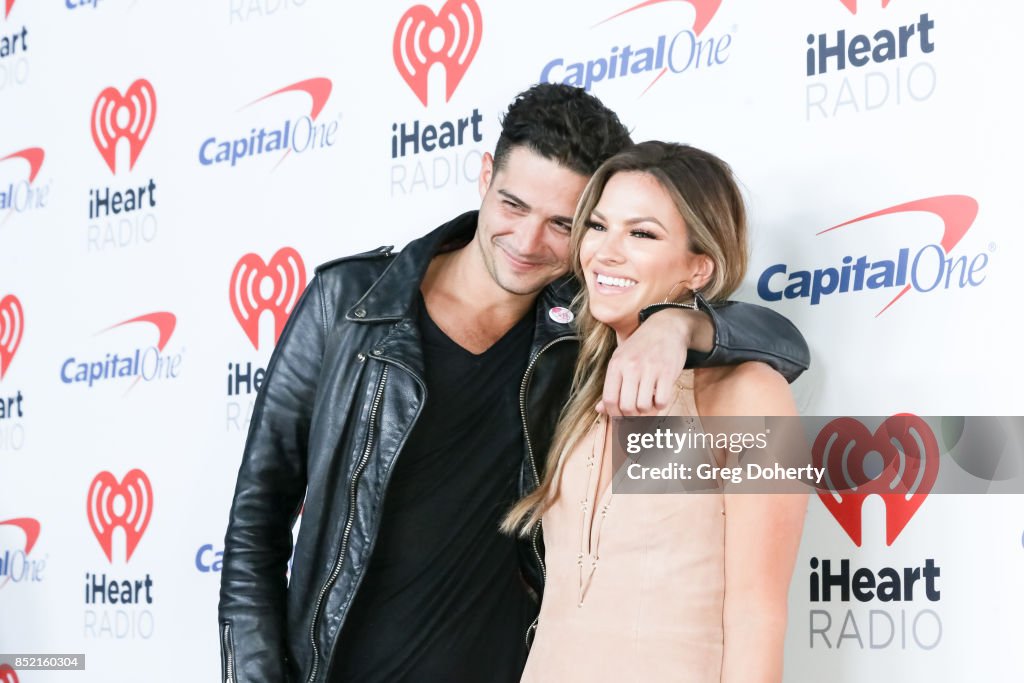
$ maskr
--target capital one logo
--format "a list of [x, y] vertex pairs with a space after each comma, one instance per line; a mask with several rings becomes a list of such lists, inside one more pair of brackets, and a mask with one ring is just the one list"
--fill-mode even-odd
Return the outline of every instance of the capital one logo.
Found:
[[939, 445], [929, 425], [920, 417], [909, 414], [899, 414], [888, 417], [873, 434], [862, 422], [849, 417], [837, 418], [826, 425], [818, 434], [812, 448], [814, 467], [824, 467], [827, 490], [819, 491], [819, 498], [858, 548], [862, 544], [862, 510], [864, 502], [870, 495], [879, 495], [885, 506], [886, 528], [886, 545], [891, 546], [920, 507], [936, 481], [939, 465]]
[[951, 254], [974, 223], [980, 208], [975, 198], [963, 195], [942, 195], [915, 200], [862, 215], [818, 232], [818, 236], [883, 217], [919, 213], [929, 214], [941, 220], [942, 232], [939, 242], [930, 242], [921, 247], [900, 247], [893, 258], [885, 258], [844, 256], [841, 264], [809, 270], [789, 270], [789, 264], [779, 263], [768, 267], [758, 279], [757, 290], [760, 297], [767, 301], [778, 301], [782, 299], [808, 299], [811, 305], [818, 305], [826, 296], [866, 290], [896, 288], [897, 292], [874, 317], [880, 316], [913, 289], [921, 293], [980, 286], [986, 278], [985, 270], [989, 262], [989, 255], [983, 252], [970, 256]]
[[[0, 683], [19, 683], [19, 679], [14, 669], [13, 670], [9, 664], [0, 664]], [[8, 7], [12, 4], [13, 0], [8, 0]]]
[[215, 136], [208, 137], [201, 143], [198, 154], [199, 163], [205, 166], [226, 163], [233, 167], [241, 161], [254, 158], [266, 153], [283, 151], [274, 169], [293, 151], [299, 154], [312, 150], [332, 147], [336, 142], [337, 121], [317, 122], [331, 94], [334, 85], [328, 78], [316, 77], [294, 83], [277, 89], [252, 101], [240, 108], [241, 111], [274, 97], [289, 94], [305, 95], [309, 97], [309, 113], [268, 126], [251, 127], [243, 134], [232, 139]]
[[17, 151], [0, 158], [0, 162], [13, 159], [21, 159], [28, 163], [29, 169], [28, 183], [30, 184], [34, 181], [40, 170], [46, 154], [42, 148], [33, 147]]
[[118, 528], [123, 530], [126, 541], [126, 563], [130, 560], [149, 523], [153, 506], [153, 491], [147, 475], [141, 469], [132, 469], [118, 482], [114, 475], [107, 471], [99, 472], [90, 484], [87, 499], [87, 514], [91, 529], [109, 561], [113, 564], [113, 531]]
[[[23, 559], [30, 555], [40, 535], [41, 526], [38, 520], [31, 518], [15, 518], [0, 522], [0, 526], [12, 526], [19, 529], [24, 533], [25, 541], [20, 553]], [[0, 558], [0, 578], [0, 590], [12, 579], [12, 568], [10, 564], [11, 560], [8, 554], [2, 554]]]
[[143, 380], [148, 382], [178, 378], [180, 371], [183, 353], [169, 353], [165, 350], [176, 328], [177, 318], [172, 312], [157, 311], [128, 319], [102, 330], [99, 334], [129, 326], [134, 330], [142, 328], [155, 330], [157, 338], [156, 344], [145, 346], [140, 345], [130, 352], [107, 352], [102, 359], [84, 359], [73, 356], [66, 359], [61, 366], [60, 377], [65, 384], [84, 384], [91, 389], [96, 383], [133, 378], [126, 393]]
[[91, 133], [96, 146], [112, 173], [116, 174], [116, 155], [117, 143], [123, 139], [128, 141], [130, 153], [129, 170], [133, 168], [152, 130], [157, 109], [155, 92], [150, 82], [145, 79], [139, 79], [130, 85], [123, 95], [115, 87], [108, 87], [101, 92], [94, 103], [91, 119]]
[[445, 70], [446, 102], [450, 100], [477, 52], [482, 35], [482, 14], [475, 0], [448, 0], [437, 14], [424, 5], [416, 5], [407, 10], [398, 23], [393, 40], [393, 55], [395, 64], [400, 74], [424, 106], [428, 106], [428, 77], [431, 66], [439, 63]]
[[722, 0], [646, 0], [616, 13], [594, 24], [591, 28], [596, 28], [640, 10], [669, 3], [676, 5], [681, 2], [694, 8], [694, 20], [692, 29], [664, 32], [666, 24], [664, 20], [647, 22], [656, 34], [638, 41], [632, 33], [628, 42], [616, 44], [602, 51], [599, 56], [585, 58], [560, 56], [550, 60], [542, 69], [539, 81], [568, 84], [590, 91], [593, 86], [606, 80], [639, 77], [650, 80], [639, 96], [644, 95], [669, 71], [679, 75], [693, 70], [714, 68], [728, 62], [733, 36], [729, 33], [716, 36], [704, 34], [706, 29], [721, 7]]
[[6, 209], [7, 213], [0, 221], [0, 227], [15, 213], [19, 213], [32, 209], [46, 207], [49, 190], [45, 185], [41, 188], [33, 185], [41, 169], [45, 156], [44, 149], [36, 147], [31, 147], [0, 157], [0, 162], [12, 160], [23, 162], [28, 165], [28, 174], [26, 179], [8, 183], [6, 188], [0, 183], [0, 210]]
[[304, 264], [298, 252], [290, 247], [284, 247], [276, 252], [268, 263], [255, 253], [245, 254], [237, 263], [230, 277], [229, 298], [232, 312], [255, 349], [259, 349], [259, 318], [264, 311], [271, 311], [274, 321], [274, 341], [278, 339], [305, 286], [306, 280]]
[[645, 0], [645, 1], [619, 12], [596, 24], [595, 27], [640, 9], [668, 2], [683, 2], [692, 6], [695, 12], [693, 31], [698, 36], [703, 32], [721, 6], [722, 0]]
[[[855, 14], [857, 13], [858, 0], [839, 0], [847, 9], [850, 13]], [[888, 6], [891, 0], [881, 0], [881, 8], [884, 9]], [[876, 2], [879, 0], [873, 0]]]
[[18, 298], [13, 295], [8, 295], [0, 299], [0, 380], [2, 380], [20, 344], [23, 335], [24, 321], [23, 309]]

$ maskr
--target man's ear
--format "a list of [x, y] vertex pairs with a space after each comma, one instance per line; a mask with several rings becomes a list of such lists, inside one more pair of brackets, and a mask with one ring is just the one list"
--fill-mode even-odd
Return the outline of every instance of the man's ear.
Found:
[[486, 152], [482, 155], [481, 164], [481, 169], [478, 181], [479, 193], [482, 200], [490, 186], [493, 177], [494, 169], [494, 159], [490, 152]]

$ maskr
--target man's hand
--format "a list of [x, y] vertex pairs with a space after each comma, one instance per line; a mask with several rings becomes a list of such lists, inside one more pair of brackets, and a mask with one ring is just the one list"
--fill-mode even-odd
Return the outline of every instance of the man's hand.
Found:
[[614, 416], [633, 416], [666, 408], [675, 396], [675, 383], [685, 366], [688, 349], [709, 352], [714, 342], [714, 329], [709, 317], [703, 312], [679, 309], [666, 309], [654, 313], [616, 349], [609, 363], [602, 400], [597, 407], [598, 412]]

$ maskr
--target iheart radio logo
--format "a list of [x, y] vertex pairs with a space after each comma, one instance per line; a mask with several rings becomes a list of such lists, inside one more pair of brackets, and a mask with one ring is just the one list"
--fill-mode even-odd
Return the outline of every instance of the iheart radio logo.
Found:
[[30, 184], [34, 181], [40, 170], [46, 154], [42, 148], [33, 147], [28, 148], [0, 157], [0, 161], [18, 158], [22, 159], [29, 164], [29, 174], [28, 181]]
[[2, 664], [0, 667], [0, 683], [19, 683], [19, 679], [15, 671], [8, 664]]
[[846, 417], [833, 420], [819, 432], [812, 449], [814, 467], [824, 467], [827, 490], [819, 491], [819, 498], [857, 546], [862, 545], [862, 506], [868, 496], [878, 494], [884, 502], [886, 513], [886, 544], [891, 546], [921, 505], [935, 483], [939, 466], [939, 445], [929, 425], [920, 417], [910, 414], [897, 414], [886, 419], [873, 434], [858, 420]]
[[16, 0], [6, 0], [5, 5], [5, 20], [10, 14], [13, 6]]
[[[446, 90], [446, 102], [449, 101], [477, 52], [482, 34], [482, 14], [475, 0], [448, 0], [437, 15], [424, 5], [414, 5], [401, 17], [395, 32], [393, 42], [393, 55], [395, 64], [400, 74], [425, 107], [428, 103], [428, 76], [431, 65], [441, 64], [445, 70]], [[437, 47], [431, 47], [431, 37], [441, 31], [442, 39]]]
[[245, 254], [237, 263], [232, 273], [229, 288], [229, 298], [232, 310], [241, 327], [255, 348], [259, 349], [259, 317], [265, 311], [271, 311], [274, 319], [274, 338], [276, 343], [306, 283], [305, 268], [299, 252], [290, 247], [284, 247], [276, 252], [267, 264], [255, 253]]
[[0, 302], [0, 380], [2, 380], [20, 344], [23, 335], [24, 321], [23, 309], [18, 298], [13, 295], [6, 295]]
[[99, 473], [90, 484], [87, 500], [87, 514], [92, 530], [109, 561], [113, 563], [112, 550], [113, 531], [119, 527], [123, 529], [126, 537], [126, 562], [130, 560], [149, 523], [153, 506], [153, 493], [149, 479], [142, 470], [134, 469], [126, 474], [119, 483], [111, 472], [104, 471]]
[[[15, 518], [0, 522], [0, 526], [8, 525], [21, 529], [25, 536], [24, 553], [26, 557], [30, 554], [36, 543], [40, 534], [41, 526], [38, 520], [31, 518]], [[12, 579], [9, 572], [0, 584], [1, 589]], [[0, 677], [0, 683], [4, 680]]]
[[[852, 14], [856, 14], [857, 10], [858, 0], [839, 0]], [[881, 0], [881, 6], [883, 10], [887, 7], [891, 0]]]
[[123, 95], [114, 87], [108, 87], [102, 91], [95, 101], [91, 118], [91, 133], [98, 150], [112, 172], [116, 174], [116, 150], [118, 141], [125, 139], [129, 141], [130, 157], [129, 170], [133, 168], [152, 130], [157, 109], [155, 91], [147, 79], [140, 79], [132, 83]]

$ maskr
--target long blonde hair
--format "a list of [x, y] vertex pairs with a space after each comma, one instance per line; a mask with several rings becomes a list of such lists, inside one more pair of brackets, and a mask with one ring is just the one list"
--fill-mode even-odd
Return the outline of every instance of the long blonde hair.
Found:
[[[747, 267], [746, 214], [742, 196], [728, 164], [712, 154], [690, 146], [650, 140], [633, 146], [611, 157], [598, 168], [582, 194], [573, 221], [571, 243], [571, 264], [578, 281], [584, 282], [579, 250], [590, 218], [610, 177], [620, 172], [644, 172], [655, 178], [672, 199], [686, 225], [691, 253], [708, 255], [714, 264], [714, 272], [702, 292], [706, 300], [719, 301], [728, 298], [741, 283]], [[595, 407], [602, 396], [608, 364], [616, 346], [616, 332], [590, 315], [588, 291], [583, 287], [573, 302], [580, 345], [569, 401], [561, 414], [547, 459], [543, 479], [538, 488], [515, 504], [503, 521], [501, 529], [508, 533], [527, 535], [557, 498], [561, 468], [569, 452], [590, 429], [596, 418]]]

